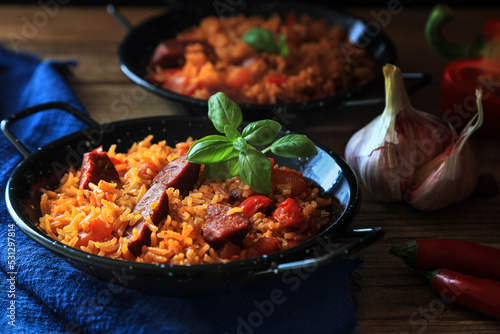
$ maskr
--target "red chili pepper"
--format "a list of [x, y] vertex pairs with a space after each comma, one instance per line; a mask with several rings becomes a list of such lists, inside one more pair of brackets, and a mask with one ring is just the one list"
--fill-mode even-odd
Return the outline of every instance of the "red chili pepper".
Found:
[[406, 264], [420, 270], [434, 270], [440, 268], [446, 268], [481, 278], [497, 280], [500, 281], [500, 249], [495, 248], [471, 242], [458, 240], [430, 239], [416, 239], [399, 246], [392, 247], [389, 252], [398, 256], [404, 260]]
[[500, 282], [492, 280], [478, 278], [470, 275], [466, 275], [449, 269], [438, 269], [434, 271], [425, 273], [426, 276], [429, 280], [434, 291], [438, 293], [444, 301], [451, 302], [474, 309], [486, 315], [500, 319]]
[[292, 198], [288, 198], [288, 199], [279, 204], [275, 211], [272, 213], [273, 218], [280, 222], [284, 227], [295, 227], [299, 226], [304, 222], [304, 218], [302, 214], [303, 208]]
[[477, 113], [477, 107], [475, 101], [475, 92], [478, 87], [483, 88], [483, 95], [484, 123], [476, 132], [490, 136], [499, 137], [498, 128], [500, 124], [500, 18], [493, 18], [485, 22], [482, 28], [482, 32], [471, 44], [457, 44], [446, 41], [441, 32], [441, 27], [453, 18], [453, 14], [448, 6], [440, 4], [434, 7], [427, 22], [425, 31], [428, 44], [438, 53], [444, 57], [454, 60], [445, 69], [441, 79], [441, 87], [440, 106], [444, 119], [448, 122], [458, 131], [462, 130], [473, 116]]
[[272, 203], [272, 199], [262, 195], [257, 195], [249, 197], [242, 202], [240, 203], [239, 207], [242, 208], [242, 212], [243, 212], [249, 217], [250, 217], [260, 210], [264, 210]]

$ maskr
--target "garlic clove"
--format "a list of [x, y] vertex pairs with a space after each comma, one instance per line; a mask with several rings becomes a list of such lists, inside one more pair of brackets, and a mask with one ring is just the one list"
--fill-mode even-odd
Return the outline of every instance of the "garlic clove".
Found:
[[417, 209], [425, 211], [430, 211], [437, 210], [462, 201], [469, 197], [472, 193], [477, 185], [479, 174], [473, 150], [468, 142], [469, 137], [482, 125], [483, 119], [483, 112], [481, 100], [482, 96], [482, 91], [478, 90], [476, 93], [477, 97], [478, 112], [470, 121], [460, 134], [454, 138], [453, 142], [446, 148], [444, 152], [423, 166], [417, 171], [415, 179], [415, 185], [408, 189], [404, 192], [403, 199], [412, 206]]
[[404, 192], [403, 200], [415, 208], [422, 211], [432, 211], [441, 209], [453, 204], [458, 203], [468, 198], [475, 189], [478, 179], [478, 171], [473, 152], [469, 145], [465, 145], [463, 151], [459, 154], [448, 155], [444, 153], [427, 164], [432, 166], [425, 175], [421, 177], [418, 183]]
[[417, 169], [441, 153], [451, 141], [451, 131], [436, 117], [413, 108], [406, 90], [400, 69], [394, 65], [386, 64], [383, 69], [385, 79], [386, 105], [384, 111], [352, 136], [345, 147], [345, 157], [347, 162], [356, 174], [359, 180], [377, 199], [387, 202], [402, 200], [403, 191], [414, 184], [414, 176]]

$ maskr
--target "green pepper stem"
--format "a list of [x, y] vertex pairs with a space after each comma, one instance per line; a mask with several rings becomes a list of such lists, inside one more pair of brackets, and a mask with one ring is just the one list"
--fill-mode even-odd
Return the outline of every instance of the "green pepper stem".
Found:
[[427, 42], [432, 49], [443, 57], [450, 59], [472, 58], [481, 56], [481, 53], [486, 44], [486, 40], [482, 34], [478, 34], [471, 44], [459, 44], [448, 41], [442, 34], [442, 27], [452, 20], [455, 17], [449, 6], [442, 4], [438, 4], [433, 7], [425, 26], [425, 35]]

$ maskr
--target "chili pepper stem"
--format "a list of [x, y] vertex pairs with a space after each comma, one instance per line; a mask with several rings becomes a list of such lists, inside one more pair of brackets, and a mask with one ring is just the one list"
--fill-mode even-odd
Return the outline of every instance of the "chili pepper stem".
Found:
[[449, 6], [442, 4], [437, 4], [431, 11], [431, 12], [425, 26], [425, 36], [430, 47], [437, 53], [444, 57], [449, 59], [472, 58], [481, 56], [481, 53], [486, 44], [486, 40], [482, 34], [478, 34], [471, 44], [459, 44], [448, 41], [442, 34], [442, 28], [454, 18], [454, 15]]
[[417, 253], [418, 245], [416, 241], [415, 240], [411, 240], [402, 245], [396, 246], [391, 247], [389, 251], [392, 254], [397, 256], [403, 260], [406, 264], [413, 267], [415, 265], [417, 257], [416, 255]]

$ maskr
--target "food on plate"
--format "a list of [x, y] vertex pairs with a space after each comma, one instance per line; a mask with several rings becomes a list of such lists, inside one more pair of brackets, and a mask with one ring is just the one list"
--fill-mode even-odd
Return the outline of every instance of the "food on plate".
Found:
[[385, 77], [386, 97], [386, 106], [384, 111], [350, 138], [345, 149], [345, 157], [347, 162], [370, 192], [379, 200], [390, 202], [402, 200], [419, 210], [427, 211], [438, 210], [467, 199], [475, 190], [479, 175], [473, 151], [468, 141], [470, 137], [483, 124], [483, 113], [481, 101], [482, 91], [478, 90], [476, 94], [478, 111], [459, 135], [434, 115], [417, 110], [412, 106], [404, 85], [400, 69], [388, 63], [383, 69]]
[[366, 51], [350, 42], [348, 36], [339, 25], [330, 26], [326, 20], [312, 18], [306, 14], [299, 17], [291, 14], [282, 19], [277, 13], [268, 17], [239, 15], [223, 18], [212, 16], [205, 18], [197, 25], [178, 33], [175, 37], [162, 41], [156, 48], [149, 62], [149, 81], [171, 91], [199, 99], [207, 99], [216, 92], [221, 91], [238, 103], [266, 104], [299, 102], [331, 96], [359, 86], [373, 78], [376, 69], [375, 64]]
[[403, 259], [406, 264], [417, 269], [430, 271], [441, 268], [447, 268], [461, 273], [475, 276], [479, 278], [491, 279], [500, 281], [500, 249], [468, 241], [447, 239], [421, 239], [411, 240], [400, 246], [395, 246], [390, 249], [391, 253]]
[[[153, 144], [151, 135], [134, 145], [125, 153], [117, 153], [114, 145], [105, 153], [111, 158], [120, 177], [121, 186], [104, 180], [88, 183], [88, 188], [80, 189], [81, 170], [72, 170], [64, 176], [56, 190], [44, 190], [41, 199], [42, 216], [38, 226], [51, 237], [73, 247], [95, 254], [112, 258], [150, 263], [179, 264], [202, 264], [249, 258], [295, 246], [311, 238], [338, 213], [327, 210], [334, 200], [320, 197], [319, 189], [314, 187], [306, 179], [307, 189], [299, 194], [292, 195], [292, 183], [272, 183], [272, 193], [264, 195], [251, 190], [238, 176], [223, 180], [204, 178], [201, 165], [185, 162], [185, 151], [193, 142], [192, 138], [171, 148], [163, 141]], [[289, 173], [290, 169], [273, 165], [272, 174]], [[290, 202], [294, 203], [291, 209], [282, 205]], [[157, 181], [165, 175], [170, 181]]]
[[[152, 134], [135, 144], [125, 153], [116, 152], [116, 144], [105, 151], [100, 147], [86, 154], [80, 167], [71, 169], [64, 176], [55, 190], [43, 189], [40, 204], [42, 215], [39, 220], [39, 228], [53, 238], [65, 244], [93, 254], [117, 259], [147, 263], [185, 265], [229, 262], [269, 254], [296, 246], [314, 237], [340, 214], [342, 209], [337, 199], [322, 196], [317, 188], [299, 172], [277, 164], [251, 145], [257, 143], [268, 145], [268, 149], [281, 156], [304, 156], [316, 154], [316, 148], [312, 149], [310, 140], [293, 133], [274, 140], [280, 128], [275, 124], [262, 121], [249, 123], [240, 134], [241, 112], [236, 104], [221, 93], [211, 97], [209, 114], [216, 128], [224, 129], [226, 136], [214, 135], [195, 140], [191, 138], [172, 147], [164, 141], [154, 143]], [[268, 178], [254, 167], [269, 164]], [[232, 161], [234, 157], [242, 160], [241, 165]], [[214, 149], [213, 138], [217, 141], [218, 149]], [[206, 164], [197, 162], [208, 158]], [[266, 163], [259, 161], [263, 155]], [[82, 187], [82, 179], [87, 180]]]

